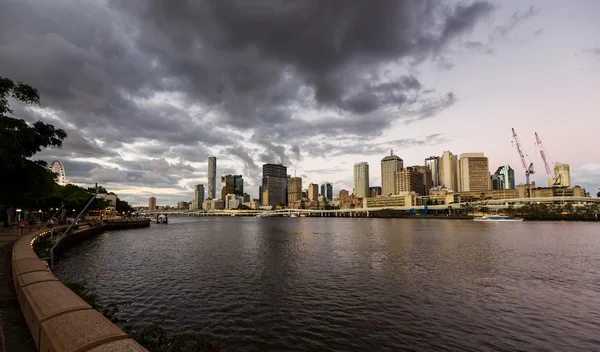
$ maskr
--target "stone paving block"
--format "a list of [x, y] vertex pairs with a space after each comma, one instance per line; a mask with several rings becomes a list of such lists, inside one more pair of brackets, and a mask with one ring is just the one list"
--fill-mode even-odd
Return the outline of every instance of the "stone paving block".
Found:
[[29, 327], [36, 346], [39, 347], [40, 329], [41, 323], [47, 319], [62, 313], [80, 309], [92, 309], [88, 304], [59, 281], [38, 282], [22, 288], [22, 299], [21, 297], [23, 313], [26, 321]]
[[87, 352], [146, 352], [148, 351], [132, 339], [127, 339], [125, 340], [120, 340], [100, 345], [100, 346], [91, 349]]
[[46, 271], [48, 270], [44, 261], [37, 258], [27, 258], [18, 260], [13, 262], [14, 274], [16, 276], [22, 275], [30, 272], [39, 271]]
[[61, 352], [84, 351], [116, 340], [127, 339], [127, 335], [117, 327], [95, 310], [91, 309], [67, 313], [49, 319], [43, 322], [41, 328], [40, 347], [40, 351], [49, 352]]
[[39, 258], [35, 252], [30, 248], [29, 250], [24, 250], [14, 251], [13, 249], [12, 258], [12, 262], [15, 262], [22, 259], [34, 258], [39, 259]]

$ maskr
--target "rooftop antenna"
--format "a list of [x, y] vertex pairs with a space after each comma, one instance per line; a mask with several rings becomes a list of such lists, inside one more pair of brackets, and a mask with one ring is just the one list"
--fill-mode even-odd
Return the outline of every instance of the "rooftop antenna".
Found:
[[393, 153], [393, 149], [391, 149], [390, 154], [391, 155], [393, 156], [394, 154]]

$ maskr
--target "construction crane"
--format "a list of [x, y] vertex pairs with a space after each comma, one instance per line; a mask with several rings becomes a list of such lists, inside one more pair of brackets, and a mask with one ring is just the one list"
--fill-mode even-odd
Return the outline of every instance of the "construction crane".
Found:
[[541, 140], [538, 135], [536, 131], [535, 134], [535, 143], [537, 147], [544, 162], [546, 171], [547, 174], [552, 177], [553, 183], [553, 185], [558, 185], [560, 182], [560, 176], [554, 174], [550, 166], [550, 164], [554, 164], [550, 158], [545, 151], [544, 147]]
[[530, 175], [534, 173], [533, 163], [531, 163], [528, 156], [524, 151], [519, 140], [514, 128], [512, 128], [513, 139], [521, 159], [522, 165], [525, 171], [526, 179], [526, 184], [527, 198], [531, 198], [530, 189]]

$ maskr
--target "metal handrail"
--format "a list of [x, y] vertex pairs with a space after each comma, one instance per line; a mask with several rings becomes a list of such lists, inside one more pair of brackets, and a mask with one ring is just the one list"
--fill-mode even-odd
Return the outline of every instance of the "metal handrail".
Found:
[[69, 226], [57, 240], [50, 250], [49, 254], [50, 260], [50, 269], [54, 269], [54, 252], [55, 248], [61, 241], [61, 240], [67, 236], [70, 230], [78, 221], [81, 216], [88, 208], [96, 197], [98, 193], [98, 188], [96, 182], [95, 189], [95, 193], [94, 195], [83, 209], [71, 223]]

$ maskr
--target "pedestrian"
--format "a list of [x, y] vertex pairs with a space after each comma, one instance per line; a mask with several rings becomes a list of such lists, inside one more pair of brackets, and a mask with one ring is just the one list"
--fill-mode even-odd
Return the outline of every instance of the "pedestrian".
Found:
[[31, 217], [28, 222], [29, 226], [29, 232], [31, 232], [34, 224], [34, 220], [33, 217]]
[[22, 234], [25, 226], [25, 224], [23, 220], [19, 220], [18, 225], [19, 232], [18, 236], [19, 238]]

